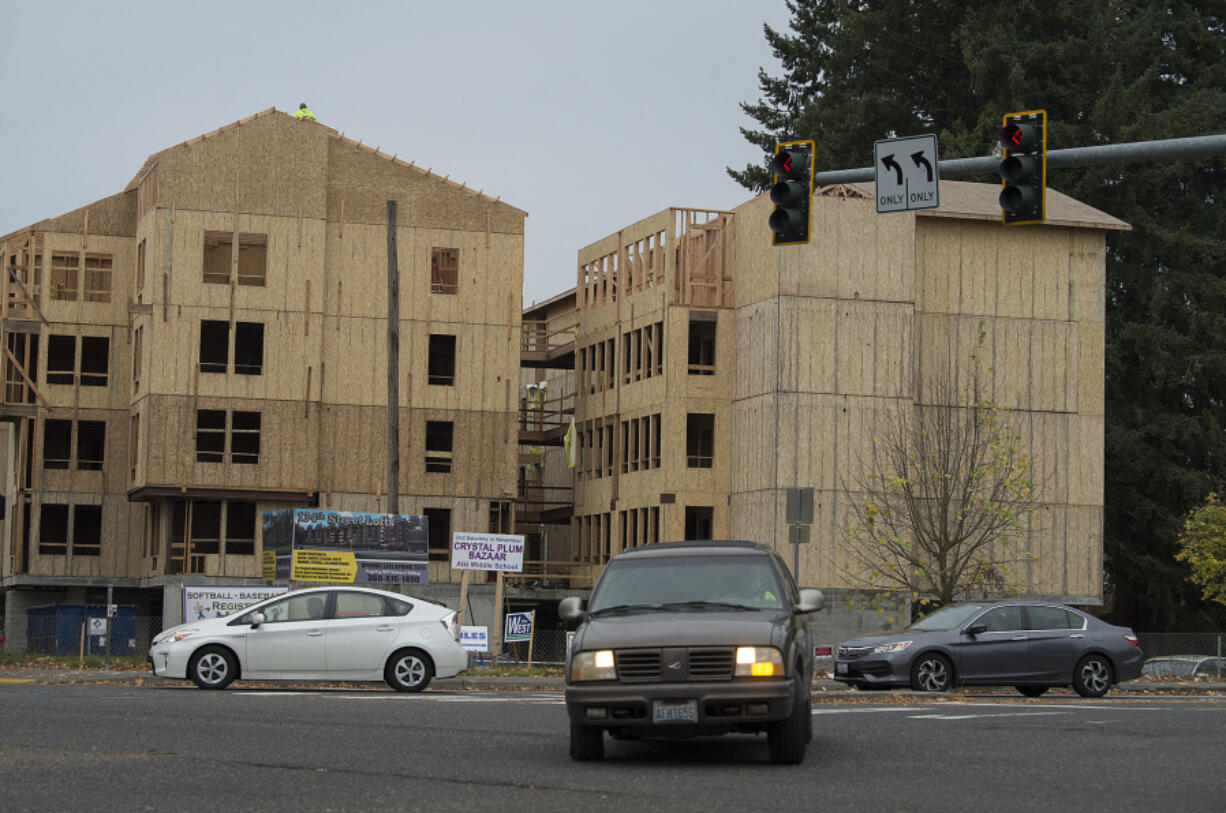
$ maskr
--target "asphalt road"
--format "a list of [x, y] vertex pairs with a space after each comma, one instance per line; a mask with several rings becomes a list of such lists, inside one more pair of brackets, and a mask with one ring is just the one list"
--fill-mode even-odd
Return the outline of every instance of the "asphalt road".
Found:
[[557, 692], [428, 691], [420, 695], [400, 695], [384, 689], [342, 690], [241, 689], [208, 693], [184, 686], [0, 684], [0, 805], [5, 811], [260, 810], [520, 810], [529, 811], [619, 810], [654, 811], [877, 809], [896, 810], [1216, 810], [1222, 807], [1221, 753], [1226, 737], [1226, 697], [1134, 697], [1086, 701], [1071, 697], [1015, 700], [1006, 696], [941, 700], [897, 696], [832, 698], [814, 705], [814, 741], [802, 766], [770, 765], [763, 737], [728, 737], [676, 743], [609, 742], [601, 763], [575, 764], [568, 759], [565, 709]]

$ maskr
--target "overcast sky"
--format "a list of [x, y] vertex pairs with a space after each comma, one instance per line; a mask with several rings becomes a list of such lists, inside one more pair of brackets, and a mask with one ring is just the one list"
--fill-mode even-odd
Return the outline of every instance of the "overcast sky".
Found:
[[530, 0], [351, 2], [175, 2], [16, 0], [4, 13], [0, 68], [0, 235], [120, 192], [150, 154], [270, 107], [291, 112], [305, 100], [323, 124], [526, 210], [524, 304], [540, 301], [575, 286], [576, 250], [667, 206], [729, 208], [751, 197], [724, 172], [761, 158], [737, 128], [755, 126], [737, 104], [760, 98], [756, 71], [781, 72], [763, 36], [762, 23], [787, 28], [785, 0], [620, 0], [613, 2]]

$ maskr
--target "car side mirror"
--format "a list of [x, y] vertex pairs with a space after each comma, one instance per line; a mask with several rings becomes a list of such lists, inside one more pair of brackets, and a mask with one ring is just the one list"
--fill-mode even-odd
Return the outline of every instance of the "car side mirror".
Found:
[[802, 614], [815, 612], [824, 608], [824, 595], [821, 590], [810, 588], [804, 588], [799, 591], [799, 600], [794, 608], [794, 612]]
[[984, 632], [988, 629], [985, 624], [974, 624], [964, 629], [963, 634], [971, 636], [975, 636]]
[[266, 619], [262, 612], [255, 612], [250, 619], [250, 624], [253, 629], [256, 628], [265, 623]]
[[568, 623], [577, 623], [586, 618], [586, 601], [580, 597], [570, 596], [561, 600], [558, 606], [558, 614], [559, 618]]

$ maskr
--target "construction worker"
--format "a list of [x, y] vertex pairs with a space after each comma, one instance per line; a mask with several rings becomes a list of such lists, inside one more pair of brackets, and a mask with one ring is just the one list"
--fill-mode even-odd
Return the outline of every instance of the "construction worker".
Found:
[[299, 108], [294, 114], [294, 118], [298, 120], [308, 120], [315, 121], [315, 117], [311, 111], [308, 108], [305, 102], [301, 102]]

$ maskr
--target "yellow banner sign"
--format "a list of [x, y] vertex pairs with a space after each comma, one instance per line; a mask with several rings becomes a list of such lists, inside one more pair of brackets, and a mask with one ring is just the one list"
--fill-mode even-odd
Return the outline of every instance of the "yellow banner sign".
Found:
[[262, 568], [262, 579], [267, 582], [271, 582], [275, 580], [276, 559], [276, 555], [275, 551], [269, 550], [263, 551]]
[[357, 564], [354, 551], [327, 551], [294, 549], [292, 553], [290, 577], [292, 581], [354, 583], [357, 573]]

